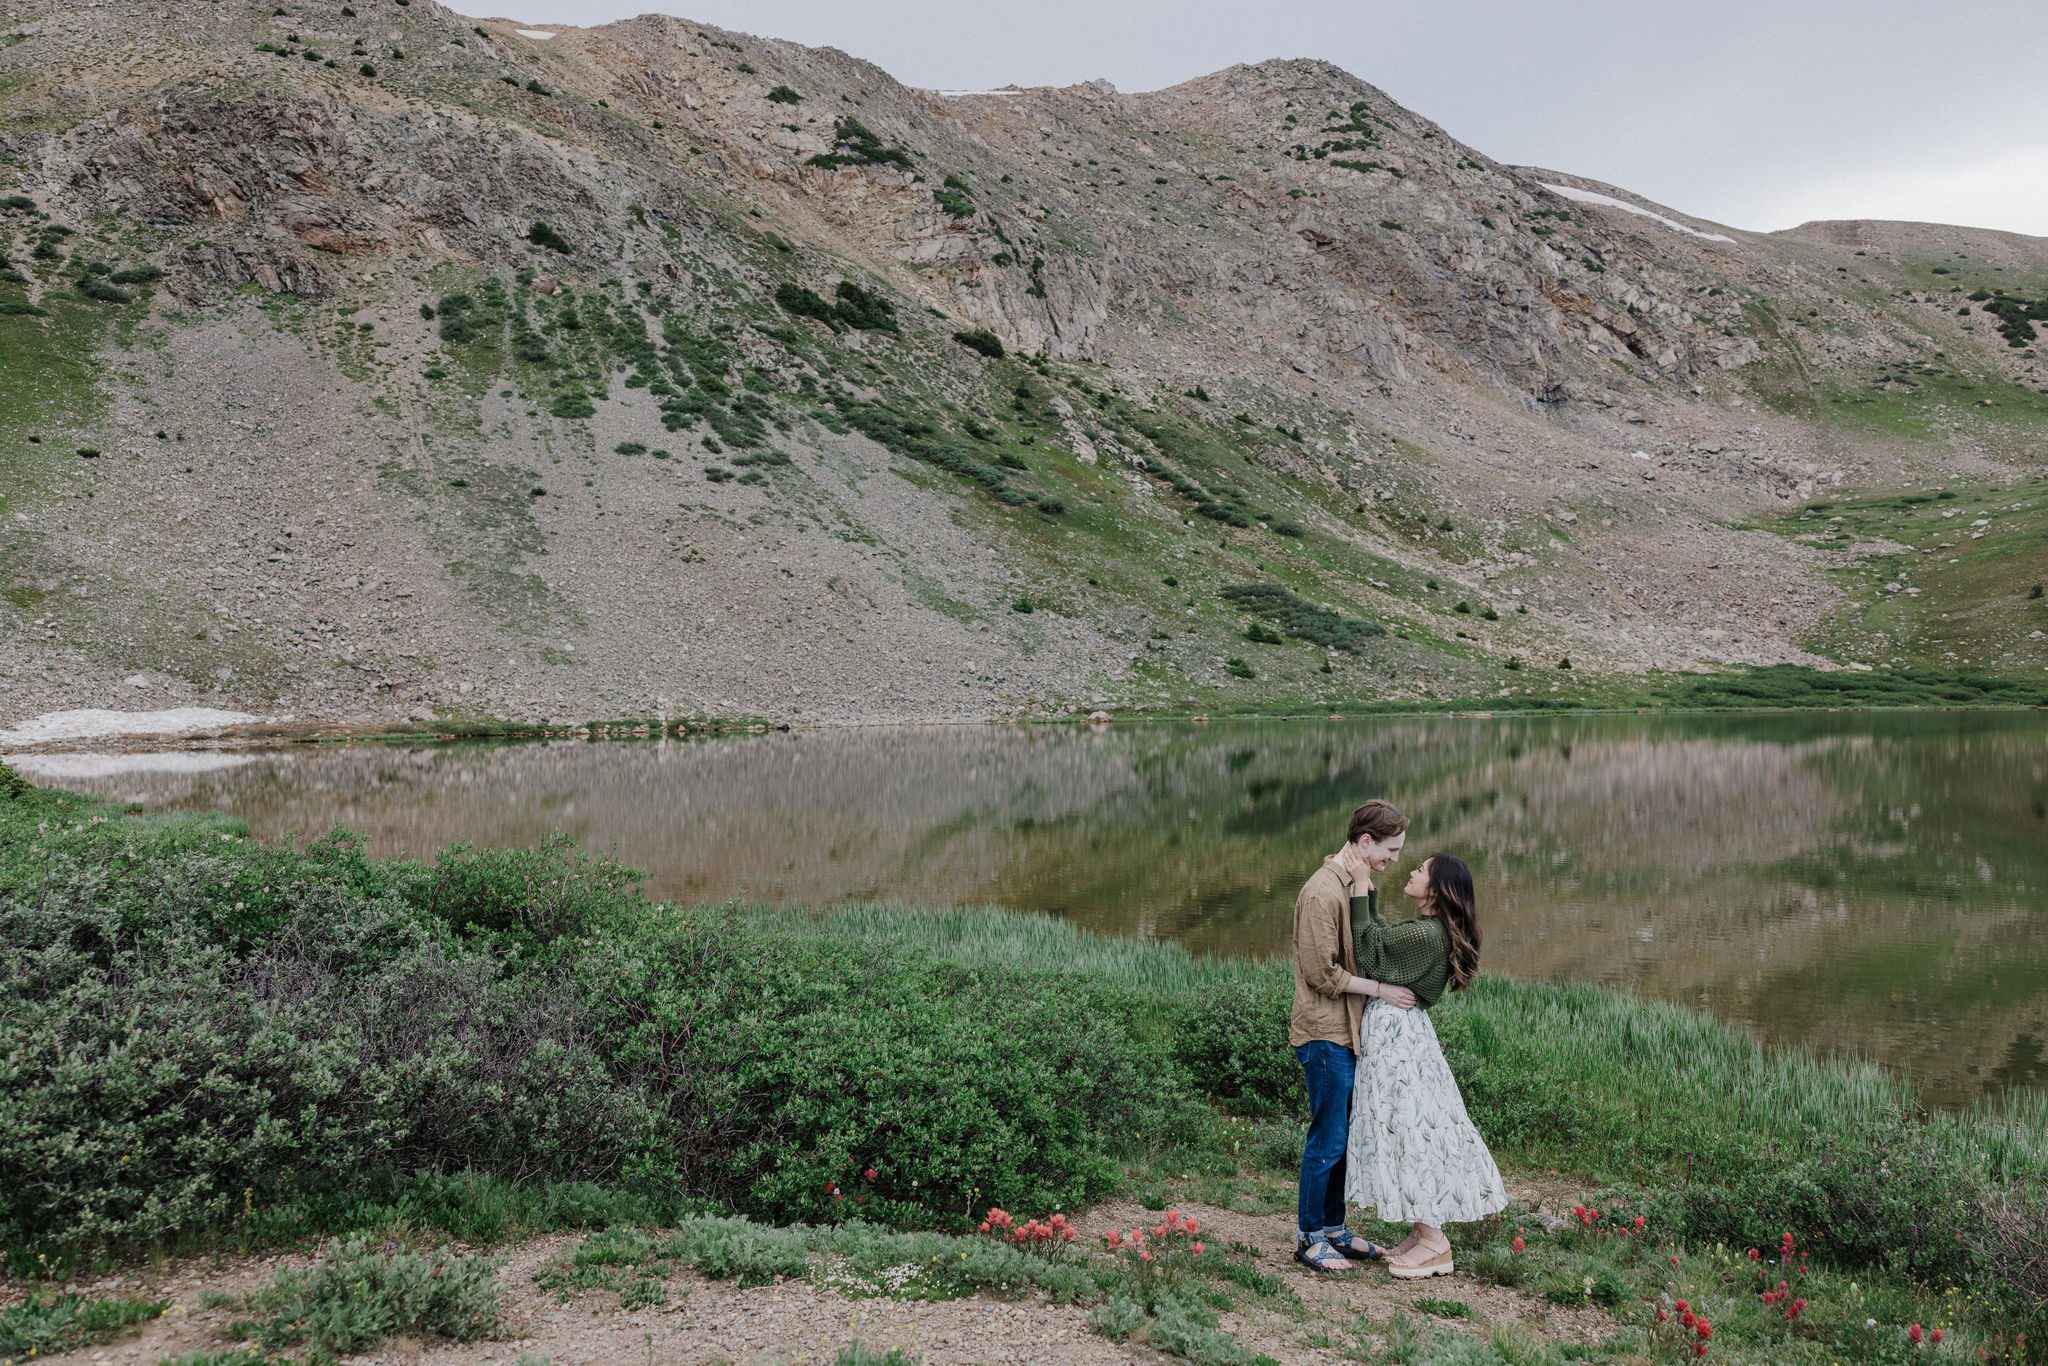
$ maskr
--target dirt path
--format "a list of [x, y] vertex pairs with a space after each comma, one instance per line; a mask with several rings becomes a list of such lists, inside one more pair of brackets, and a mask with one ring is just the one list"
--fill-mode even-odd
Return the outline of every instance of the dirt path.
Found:
[[[733, 1366], [829, 1366], [841, 1349], [856, 1340], [877, 1351], [898, 1348], [935, 1366], [1022, 1362], [1068, 1366], [1166, 1360], [1148, 1347], [1114, 1344], [1090, 1332], [1084, 1308], [981, 1296], [937, 1302], [849, 1298], [803, 1281], [745, 1289], [685, 1271], [669, 1279], [666, 1304], [628, 1311], [608, 1292], [587, 1292], [565, 1301], [535, 1286], [535, 1272], [580, 1242], [580, 1235], [556, 1235], [498, 1249], [507, 1328], [501, 1338], [477, 1343], [431, 1345], [395, 1340], [356, 1362], [514, 1365], [520, 1361], [582, 1366], [610, 1363], [729, 1363]], [[1590, 1344], [1609, 1335], [1614, 1323], [1600, 1310], [1565, 1308], [1460, 1274], [1417, 1284], [1397, 1283], [1376, 1267], [1342, 1280], [1315, 1277], [1291, 1261], [1292, 1217], [1188, 1204], [1214, 1245], [1250, 1248], [1260, 1268], [1284, 1281], [1299, 1303], [1275, 1308], [1257, 1304], [1223, 1315], [1222, 1326], [1247, 1348], [1286, 1363], [1347, 1362], [1362, 1320], [1377, 1336], [1397, 1312], [1450, 1331], [1481, 1333], [1506, 1324], [1555, 1343]], [[183, 1352], [227, 1349], [232, 1310], [199, 1308], [202, 1293], [245, 1294], [263, 1283], [280, 1267], [307, 1264], [309, 1256], [190, 1259], [81, 1286], [87, 1295], [144, 1295], [172, 1299], [174, 1308], [130, 1338], [41, 1360], [56, 1363], [154, 1363]], [[1099, 1206], [1077, 1221], [1091, 1243], [1110, 1228], [1154, 1224], [1159, 1215], [1128, 1201]], [[1462, 1302], [1472, 1317], [1437, 1320], [1414, 1309], [1418, 1299]]]

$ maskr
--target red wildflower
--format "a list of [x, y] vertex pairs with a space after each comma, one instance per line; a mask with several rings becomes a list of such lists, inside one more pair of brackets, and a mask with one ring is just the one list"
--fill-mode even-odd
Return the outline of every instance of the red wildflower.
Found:
[[1683, 1299], [1678, 1299], [1675, 1303], [1675, 1307], [1676, 1311], [1683, 1313], [1687, 1311], [1689, 1307], [1688, 1302]]
[[1190, 1250], [1192, 1255], [1200, 1255], [1204, 1249], [1204, 1245], [1201, 1240], [1196, 1240], [1191, 1245]]
[[1750, 1260], [1755, 1261], [1760, 1260], [1760, 1253], [1757, 1248], [1752, 1247], [1747, 1250], [1747, 1256]]
[[1938, 1328], [1931, 1330], [1930, 1337], [1933, 1343], [1938, 1344], [1942, 1342], [1943, 1338], [1943, 1331]]
[[872, 1166], [864, 1170], [863, 1177], [871, 1183], [877, 1179], [877, 1172]]
[[1148, 1250], [1141, 1250], [1139, 1255], [1141, 1261], [1149, 1263], [1154, 1260], [1153, 1254]]
[[1668, 1314], [1661, 1308], [1656, 1311], [1655, 1315], [1656, 1321], [1660, 1323], [1668, 1321]]
[[1917, 1346], [1922, 1341], [1923, 1331], [1920, 1324], [1915, 1323], [1909, 1326], [1907, 1335], [1909, 1342]]
[[1511, 1243], [1511, 1247], [1515, 1253], [1522, 1253], [1525, 1249], [1525, 1243], [1523, 1238], [1516, 1236]]
[[1683, 1326], [1687, 1328], [1691, 1328], [1695, 1326], [1697, 1319], [1696, 1315], [1691, 1310], [1686, 1310], [1681, 1315], [1680, 1321]]

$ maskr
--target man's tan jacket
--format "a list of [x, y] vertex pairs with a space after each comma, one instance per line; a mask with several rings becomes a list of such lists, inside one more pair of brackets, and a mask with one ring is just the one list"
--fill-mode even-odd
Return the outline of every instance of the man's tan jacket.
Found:
[[1320, 1039], [1344, 1045], [1357, 1054], [1365, 998], [1342, 990], [1351, 977], [1358, 976], [1353, 947], [1350, 907], [1353, 878], [1334, 855], [1304, 884], [1295, 904], [1293, 930], [1293, 973], [1295, 989], [1290, 1022], [1290, 1046]]

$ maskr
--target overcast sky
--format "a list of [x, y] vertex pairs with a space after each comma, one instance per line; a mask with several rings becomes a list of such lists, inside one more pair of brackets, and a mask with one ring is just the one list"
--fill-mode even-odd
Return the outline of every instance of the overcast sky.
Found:
[[538, 23], [599, 24], [656, 8], [730, 29], [845, 49], [912, 85], [940, 88], [1067, 84], [1102, 76], [1127, 91], [1159, 88], [1239, 62], [1275, 57], [1315, 57], [1338, 63], [1491, 157], [1604, 179], [1689, 213], [1747, 229], [1772, 230], [1816, 218], [1876, 217], [1951, 222], [2048, 235], [2048, 9], [2045, 0], [1494, 0], [598, 0], [457, 0], [461, 12]]

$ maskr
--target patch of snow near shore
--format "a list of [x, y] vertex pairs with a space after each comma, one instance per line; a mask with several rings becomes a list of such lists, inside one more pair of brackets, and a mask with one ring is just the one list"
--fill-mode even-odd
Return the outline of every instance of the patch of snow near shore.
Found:
[[10, 761], [10, 766], [27, 776], [46, 781], [89, 780], [136, 774], [194, 775], [238, 767], [253, 761], [253, 756], [237, 754], [171, 752], [127, 754], [43, 754], [21, 755]]
[[148, 712], [132, 712], [103, 709], [80, 709], [46, 713], [0, 733], [0, 746], [22, 746], [61, 740], [103, 738], [130, 735], [176, 735], [259, 721], [265, 719], [248, 713], [207, 708], [180, 708]]
[[1705, 232], [1633, 203], [1600, 193], [1575, 187], [1539, 182], [1545, 188], [1570, 200], [1621, 209], [1630, 213], [1647, 218], [1680, 232], [1706, 240], [1733, 244], [1736, 240], [1723, 234]]
[[537, 40], [546, 40], [556, 36], [554, 32], [529, 29], [515, 29], [514, 32], [521, 36]]

